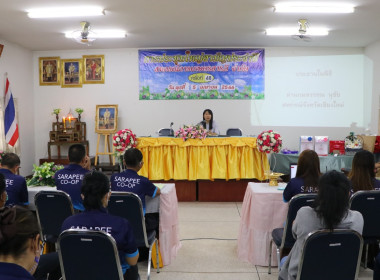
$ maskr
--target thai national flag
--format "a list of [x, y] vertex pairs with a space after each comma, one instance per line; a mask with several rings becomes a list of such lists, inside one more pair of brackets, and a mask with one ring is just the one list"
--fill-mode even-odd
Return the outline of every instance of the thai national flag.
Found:
[[19, 138], [18, 125], [17, 125], [15, 108], [14, 103], [14, 102], [8, 79], [6, 80], [5, 99], [5, 108], [4, 119], [5, 135], [6, 141], [9, 145], [14, 146]]

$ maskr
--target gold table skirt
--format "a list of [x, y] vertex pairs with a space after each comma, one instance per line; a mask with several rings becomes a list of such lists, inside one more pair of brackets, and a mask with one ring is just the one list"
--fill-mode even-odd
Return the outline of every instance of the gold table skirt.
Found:
[[255, 178], [259, 180], [265, 180], [265, 171], [269, 169], [268, 160], [266, 154], [258, 151], [256, 145], [256, 138], [246, 137], [208, 138], [203, 140], [195, 139], [189, 139], [184, 141], [180, 138], [159, 137], [159, 138], [143, 137], [138, 139], [138, 143], [137, 147], [143, 154], [144, 160], [144, 164], [139, 174], [153, 180], [194, 180], [201, 179], [205, 180], [224, 179], [250, 179]]

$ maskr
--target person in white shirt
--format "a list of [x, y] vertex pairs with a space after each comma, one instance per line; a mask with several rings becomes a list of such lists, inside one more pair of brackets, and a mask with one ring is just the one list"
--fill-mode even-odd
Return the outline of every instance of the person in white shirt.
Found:
[[212, 136], [219, 135], [220, 133], [218, 127], [216, 123], [213, 119], [213, 112], [209, 109], [205, 109], [203, 112], [203, 121], [200, 122], [200, 126], [201, 124], [207, 131], [208, 129], [208, 134]]

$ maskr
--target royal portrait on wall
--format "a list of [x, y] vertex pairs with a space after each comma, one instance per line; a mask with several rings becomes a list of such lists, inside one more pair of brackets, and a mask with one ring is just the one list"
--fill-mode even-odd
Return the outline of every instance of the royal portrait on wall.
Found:
[[62, 62], [61, 87], [82, 87], [82, 59], [64, 59], [60, 61]]
[[117, 129], [118, 105], [96, 105], [96, 117], [95, 132], [97, 133], [108, 134], [114, 133], [118, 130]]
[[60, 85], [60, 57], [40, 57], [39, 60], [39, 76], [40, 84], [41, 86], [48, 85]]
[[104, 55], [84, 55], [83, 58], [84, 65], [83, 78], [83, 83], [86, 84], [95, 84], [104, 83]]

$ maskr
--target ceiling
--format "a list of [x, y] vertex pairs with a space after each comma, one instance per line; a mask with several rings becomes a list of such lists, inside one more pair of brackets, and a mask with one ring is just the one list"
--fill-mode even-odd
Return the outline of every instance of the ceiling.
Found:
[[[191, 47], [195, 48], [210, 47], [285, 47], [289, 46], [306, 47], [364, 47], [380, 39], [380, 0], [337, 0], [333, 1], [355, 4], [356, 8], [354, 14], [280, 14], [272, 12], [274, 4], [287, 1], [283, 0], [152, 0], [58, 0], [51, 1], [41, 0], [0, 0], [0, 39], [17, 44], [34, 51], [53, 50], [128, 48], [156, 48], [173, 47], [180, 48]], [[80, 5], [94, 5], [103, 7], [106, 11], [106, 15], [98, 17], [54, 19], [31, 19], [27, 17], [26, 10], [33, 8], [61, 6], [77, 6]], [[264, 34], [265, 28], [282, 26], [293, 27], [298, 27], [297, 21], [302, 18], [308, 19], [311, 27], [326, 27], [331, 31], [327, 37], [314, 37], [311, 42], [298, 41], [286, 36], [276, 37], [269, 37]], [[90, 46], [82, 45], [64, 37], [64, 31], [79, 29], [81, 20], [86, 20], [90, 22], [94, 31], [98, 29], [123, 29], [128, 33], [127, 37], [122, 39], [98, 39]], [[333, 2], [330, 0], [322, 0], [321, 2]]]

